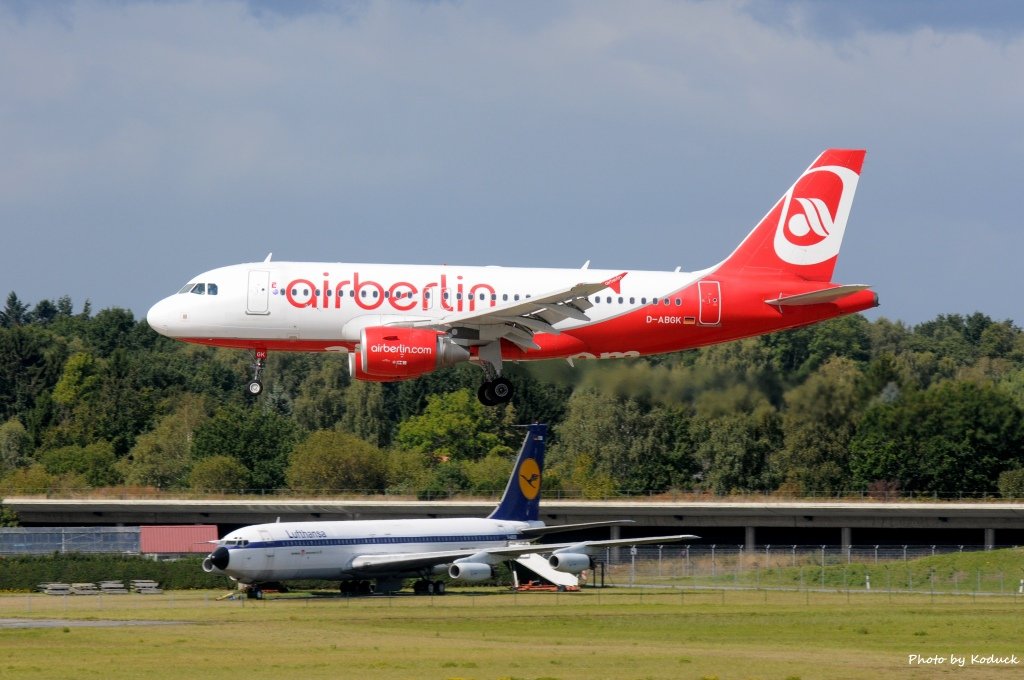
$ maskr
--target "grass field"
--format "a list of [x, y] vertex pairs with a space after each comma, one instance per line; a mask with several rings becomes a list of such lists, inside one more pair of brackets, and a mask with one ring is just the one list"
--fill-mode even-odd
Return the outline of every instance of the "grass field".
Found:
[[[1024, 658], [1024, 596], [786, 591], [608, 589], [569, 593], [516, 594], [488, 589], [455, 590], [443, 597], [280, 597], [262, 601], [216, 600], [220, 592], [186, 591], [154, 596], [54, 597], [34, 594], [0, 596], [0, 620], [32, 621], [35, 628], [0, 628], [0, 678], [34, 678], [356, 678], [597, 679], [606, 678], [863, 678], [902, 675], [913, 677], [1015, 677], [1024, 669], [1024, 661], [984, 659], [989, 656]], [[942, 664], [911, 664], [912, 654], [940, 659]], [[951, 656], [965, 658], [961, 668]]]

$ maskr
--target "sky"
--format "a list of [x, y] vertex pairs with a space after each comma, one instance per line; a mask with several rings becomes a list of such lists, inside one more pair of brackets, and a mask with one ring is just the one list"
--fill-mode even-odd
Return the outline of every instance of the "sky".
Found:
[[882, 306], [867, 315], [917, 324], [943, 314], [980, 312], [1024, 325], [1020, 296], [1024, 237], [1018, 203], [1024, 171], [1024, 3], [993, 1], [751, 1], [321, 2], [127, 0], [30, 2], [0, 0], [0, 296], [14, 290], [26, 304], [70, 294], [77, 311], [87, 298], [95, 310], [122, 306], [142, 319], [148, 307], [205, 269], [265, 259], [311, 261], [475, 264], [622, 269], [697, 270], [725, 257], [820, 152], [827, 147], [865, 148], [868, 152], [835, 276], [840, 283], [872, 283]]

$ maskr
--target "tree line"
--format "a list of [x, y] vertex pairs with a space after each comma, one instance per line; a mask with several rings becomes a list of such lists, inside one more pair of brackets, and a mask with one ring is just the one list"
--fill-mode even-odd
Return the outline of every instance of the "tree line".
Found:
[[551, 426], [545, 489], [582, 497], [698, 491], [723, 495], [744, 492], [796, 495], [1024, 495], [1024, 337], [1011, 320], [996, 321], [983, 314], [947, 314], [916, 326], [852, 316], [801, 329], [658, 357], [569, 363], [557, 361], [505, 365], [518, 390], [511, 404], [496, 409], [481, 406], [475, 396], [481, 371], [467, 364], [400, 384], [351, 381], [344, 355], [271, 352], [267, 365], [264, 394], [255, 400], [244, 394], [251, 361], [245, 352], [184, 344], [158, 335], [128, 310], [113, 308], [93, 313], [87, 302], [77, 313], [69, 297], [27, 305], [11, 292], [0, 315], [0, 492], [8, 495], [117, 488], [149, 491], [333, 493], [341, 490], [440, 497], [456, 493], [494, 493], [503, 488], [525, 422], [546, 422]]

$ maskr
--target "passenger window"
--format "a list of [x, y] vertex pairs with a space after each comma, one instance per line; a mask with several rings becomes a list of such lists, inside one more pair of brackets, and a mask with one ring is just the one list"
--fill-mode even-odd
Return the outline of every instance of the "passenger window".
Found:
[[677, 306], [681, 306], [681, 299], [679, 298], [675, 298], [675, 305]]
[[199, 295], [205, 294], [205, 284], [201, 283], [197, 283], [191, 291], [191, 293]]

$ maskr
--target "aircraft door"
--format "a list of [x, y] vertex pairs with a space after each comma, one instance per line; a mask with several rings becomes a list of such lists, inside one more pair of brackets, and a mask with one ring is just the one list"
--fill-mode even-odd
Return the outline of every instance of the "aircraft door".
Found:
[[264, 545], [262, 552], [263, 558], [263, 563], [261, 567], [266, 575], [265, 578], [271, 578], [275, 565], [274, 559], [275, 551], [272, 543], [273, 539], [270, 533], [265, 530], [259, 530], [260, 537], [261, 541]]
[[265, 315], [269, 314], [269, 286], [270, 272], [265, 270], [250, 270], [248, 276], [248, 289], [246, 313], [252, 315]]
[[721, 297], [720, 282], [716, 281], [698, 281], [698, 288], [699, 308], [698, 317], [700, 325], [719, 325], [721, 322]]

